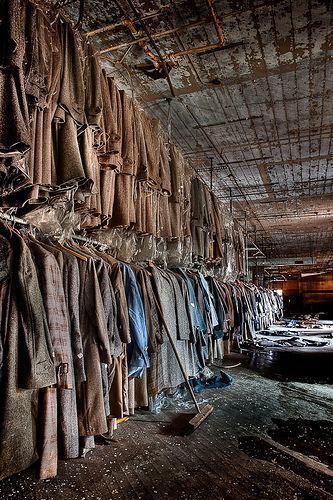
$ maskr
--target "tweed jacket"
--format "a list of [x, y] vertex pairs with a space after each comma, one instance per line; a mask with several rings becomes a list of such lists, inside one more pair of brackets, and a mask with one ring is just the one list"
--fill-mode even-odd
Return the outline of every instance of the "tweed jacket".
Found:
[[52, 385], [56, 382], [53, 358], [53, 348], [39, 284], [37, 273], [29, 248], [24, 242], [22, 238], [13, 233], [12, 236], [12, 244], [15, 249], [15, 253], [13, 267], [13, 278], [16, 282], [15, 291], [17, 295], [17, 299], [20, 304], [19, 314], [21, 346], [19, 353], [19, 387], [24, 388], [36, 388], [45, 387]]
[[131, 339], [129, 323], [129, 318], [127, 301], [123, 279], [119, 263], [113, 263], [111, 267], [111, 280], [115, 294], [115, 296], [117, 307], [117, 321], [119, 334], [121, 339], [123, 343], [130, 343]]
[[0, 389], [1, 410], [0, 415], [0, 480], [8, 476], [27, 468], [38, 459], [36, 445], [36, 421], [38, 402], [38, 388], [54, 384], [56, 380], [51, 351], [51, 345], [35, 268], [29, 251], [23, 240], [15, 233], [9, 233], [4, 226], [0, 226], [1, 230], [0, 243], [1, 250], [0, 263], [1, 341], [3, 352], [3, 362]]
[[[80, 286], [78, 265], [75, 257], [59, 249], [51, 244], [39, 243], [56, 257], [63, 280], [64, 289], [66, 304], [66, 312], [68, 316], [68, 322], [71, 340], [71, 345], [73, 361], [74, 365], [72, 371], [72, 389], [58, 389], [57, 394], [58, 410], [56, 414], [58, 423], [58, 454], [64, 459], [77, 458], [79, 455], [79, 439], [78, 426], [77, 405], [75, 381], [80, 382], [85, 380], [84, 359], [83, 355], [82, 340], [79, 323], [79, 294]], [[40, 469], [40, 475], [45, 474], [48, 462], [44, 460], [45, 467]], [[54, 396], [48, 393], [47, 397], [51, 400]], [[52, 422], [52, 418], [48, 417], [48, 422]], [[54, 410], [51, 415], [55, 415]], [[52, 412], [53, 407], [49, 408]]]
[[101, 88], [103, 105], [102, 116], [102, 130], [98, 137], [98, 147], [99, 161], [103, 169], [113, 169], [118, 172], [121, 171], [123, 162], [121, 154], [122, 146], [122, 109], [120, 93], [112, 78], [107, 77], [105, 70], [102, 70], [101, 79]]
[[150, 366], [146, 371], [146, 376], [144, 379], [147, 386], [147, 395], [152, 397], [157, 395], [159, 391], [159, 387], [163, 385], [162, 373], [159, 369], [159, 363], [160, 345], [164, 341], [162, 328], [154, 297], [154, 293], [150, 279], [149, 272], [143, 269], [136, 269], [136, 274], [141, 293], [143, 300], [147, 327], [148, 339], [148, 349]]
[[1, 2], [0, 9], [0, 16], [1, 20], [0, 27], [0, 151], [5, 153], [12, 152], [24, 153], [29, 150], [31, 143], [28, 108], [24, 85], [23, 63], [25, 51], [25, 36], [26, 2], [23, 0], [6, 0]]
[[[189, 357], [188, 353], [190, 348], [188, 340], [180, 340], [180, 338], [189, 338], [190, 334], [190, 325], [185, 307], [183, 303], [182, 309], [177, 308], [174, 284], [178, 285], [176, 278], [169, 273], [161, 270], [153, 266], [150, 269], [152, 276], [151, 280], [154, 292], [161, 307], [163, 316], [169, 331], [176, 345], [177, 350], [188, 374], [191, 375], [195, 372], [191, 351]], [[173, 350], [166, 334], [163, 334], [164, 342], [159, 347], [158, 375], [159, 385], [159, 391], [165, 388], [175, 387], [184, 382], [183, 376], [180, 370]]]
[[91, 42], [86, 42], [84, 47], [85, 51], [85, 61], [86, 61], [84, 69], [85, 95], [85, 111], [88, 124], [96, 130], [100, 129], [103, 105], [101, 83], [101, 79], [102, 73], [100, 63], [98, 58], [96, 55], [96, 50], [94, 46]]
[[86, 373], [86, 381], [77, 385], [79, 432], [81, 436], [97, 435], [106, 433], [108, 429], [106, 418], [103, 395], [103, 386], [100, 362], [109, 365], [112, 363], [112, 356], [110, 350], [110, 345], [104, 308], [95, 267], [93, 259], [89, 257], [88, 261], [78, 260], [80, 272], [80, 327], [82, 335], [83, 349]]
[[122, 349], [121, 342], [118, 330], [117, 317], [117, 308], [115, 295], [110, 278], [109, 271], [109, 266], [100, 258], [95, 260], [95, 265], [102, 299], [104, 308], [110, 345], [110, 351], [113, 357], [118, 357]]
[[63, 286], [63, 279], [56, 258], [36, 241], [29, 240], [28, 245], [32, 254], [37, 269], [41, 291], [52, 343], [57, 377], [57, 384], [58, 388], [70, 389], [74, 386], [72, 385], [73, 377], [72, 369], [73, 365], [71, 345], [66, 304]]

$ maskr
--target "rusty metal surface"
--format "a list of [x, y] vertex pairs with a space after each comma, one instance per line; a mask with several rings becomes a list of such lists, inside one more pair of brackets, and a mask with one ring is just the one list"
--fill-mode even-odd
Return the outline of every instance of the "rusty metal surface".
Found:
[[[173, 139], [205, 180], [210, 183], [210, 158], [213, 158], [212, 188], [227, 207], [231, 189], [234, 211], [240, 220], [246, 216], [249, 227], [255, 226], [258, 242], [268, 256], [316, 255], [323, 266], [333, 263], [333, 152], [332, 148], [333, 110], [333, 15], [331, 2], [323, 0], [302, 1], [217, 0], [213, 2], [209, 0], [132, 0], [154, 40], [164, 60], [172, 60], [172, 54], [184, 54], [174, 59], [175, 63], [169, 74], [175, 94], [171, 104]], [[127, 0], [86, 0], [83, 29], [88, 32], [130, 19], [134, 22], [137, 35], [123, 26], [97, 33], [92, 38], [100, 52], [115, 45], [119, 48], [102, 55], [103, 65], [117, 80], [122, 88], [133, 89], [138, 101], [153, 115], [159, 117], [167, 127], [170, 91], [166, 79], [153, 80], [136, 67], [149, 62], [149, 52], [137, 44], [136, 39], [141, 37], [151, 52], [158, 56]], [[64, 7], [74, 21], [78, 18], [79, 1]], [[198, 47], [207, 47], [202, 53], [194, 53]], [[218, 15], [212, 16], [210, 4]], [[118, 64], [123, 57], [126, 64]], [[218, 49], [210, 51], [209, 46]]]

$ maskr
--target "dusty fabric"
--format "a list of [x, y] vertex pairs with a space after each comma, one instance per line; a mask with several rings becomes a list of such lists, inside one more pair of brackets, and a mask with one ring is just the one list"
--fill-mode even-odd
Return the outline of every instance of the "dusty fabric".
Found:
[[63, 278], [65, 296], [67, 307], [72, 349], [75, 378], [76, 382], [80, 383], [86, 379], [83, 349], [82, 335], [80, 325], [80, 305], [79, 300], [80, 288], [80, 276], [79, 267], [76, 258], [64, 251], [63, 256], [64, 261]]
[[103, 107], [102, 113], [101, 132], [97, 137], [97, 141], [99, 160], [101, 167], [105, 169], [113, 169], [120, 172], [123, 164], [121, 153], [122, 147], [122, 132], [123, 128], [122, 119], [122, 107], [120, 94], [118, 89], [113, 80], [107, 76], [103, 69], [101, 76], [101, 88]]
[[[62, 252], [58, 249], [49, 245], [38, 243], [42, 246], [56, 257], [60, 272], [60, 279], [64, 286], [65, 309], [67, 320], [67, 329], [69, 329], [71, 346], [68, 374], [71, 378], [70, 385], [71, 389], [59, 388], [57, 392], [57, 402], [58, 408], [57, 412], [58, 426], [58, 452], [61, 457], [65, 459], [76, 458], [79, 456], [79, 439], [77, 409], [74, 370], [78, 381], [85, 379], [84, 364], [82, 349], [82, 341], [79, 329], [79, 321], [77, 316], [79, 312], [78, 299], [79, 288], [78, 271], [76, 259], [68, 254]], [[64, 324], [64, 318], [61, 313], [59, 317]], [[47, 433], [45, 439], [48, 440]], [[49, 277], [48, 271], [46, 276]], [[61, 302], [63, 306], [62, 297]], [[75, 364], [73, 367], [73, 360]]]
[[[19, 69], [14, 67], [10, 68], [0, 67], [0, 150], [5, 153], [13, 152], [24, 153], [30, 148], [31, 140], [27, 105], [24, 92], [23, 75]], [[7, 125], [11, 123], [11, 128]]]
[[56, 382], [54, 365], [53, 360], [53, 349], [37, 275], [36, 269], [28, 247], [20, 237], [14, 233], [11, 235], [13, 246], [15, 243], [15, 260], [13, 264], [15, 272], [15, 286], [17, 297], [20, 302], [19, 318], [21, 331], [20, 336], [22, 348], [19, 351], [19, 365], [21, 369], [19, 372], [19, 387], [26, 388], [33, 388], [46, 387], [52, 385]]
[[1, 369], [0, 397], [1, 395], [0, 432], [1, 445], [0, 450], [0, 480], [28, 467], [38, 459], [36, 444], [36, 421], [38, 401], [38, 390], [23, 390], [18, 388], [17, 376], [19, 327], [19, 321], [16, 295], [13, 288], [13, 279], [10, 271], [13, 264], [13, 251], [7, 239], [0, 235], [1, 247], [1, 277], [0, 281], [1, 333], [2, 358], [4, 362]]
[[215, 236], [214, 239], [214, 258], [223, 258], [223, 248], [225, 235], [224, 230], [224, 223], [219, 205], [216, 196], [212, 194], [212, 207], [213, 211], [212, 215], [214, 219]]
[[144, 368], [149, 366], [147, 329], [146, 326], [144, 310], [142, 299], [135, 275], [131, 267], [123, 263], [120, 263], [120, 267], [122, 274], [127, 300], [131, 341], [127, 346], [128, 375], [132, 377], [140, 376]]
[[78, 135], [79, 131], [76, 123], [72, 116], [67, 112], [64, 116], [64, 122], [58, 120], [57, 129], [56, 149], [57, 161], [56, 173], [57, 179], [56, 184], [60, 185], [72, 180], [77, 182], [84, 183], [85, 181], [85, 172], [82, 158], [80, 148]]
[[[195, 370], [192, 351], [189, 357], [189, 347], [187, 340], [179, 340], [179, 334], [184, 338], [189, 338], [190, 334], [190, 326], [186, 310], [181, 311], [177, 307], [175, 300], [175, 287], [176, 278], [169, 276], [169, 274], [153, 267], [151, 270], [153, 283], [153, 287], [162, 310], [162, 314], [174, 341], [177, 349], [186, 371], [190, 376]], [[164, 341], [159, 348], [159, 366], [158, 364], [160, 386], [158, 388], [158, 392], [165, 388], [175, 387], [184, 382], [184, 380], [171, 345], [167, 338], [166, 334], [163, 335]]]
[[123, 226], [128, 226], [135, 222], [135, 204], [134, 200], [135, 190], [135, 177], [131, 175], [121, 174], [117, 174], [115, 181], [115, 192], [112, 217], [109, 225], [112, 227]]
[[[112, 148], [113, 152], [118, 153], [122, 153], [123, 131], [123, 112], [121, 94], [113, 78], [108, 77], [107, 81], [108, 85], [112, 112], [115, 124], [115, 134], [110, 136], [112, 143]], [[121, 167], [122, 165], [122, 159], [121, 161]]]
[[159, 207], [160, 193], [159, 193], [152, 189], [146, 184], [137, 182], [135, 208], [136, 206], [136, 218], [135, 229], [139, 232], [145, 234], [151, 234], [157, 237], [159, 229]]
[[201, 180], [196, 177], [192, 179], [191, 186], [191, 231], [193, 250], [194, 255], [201, 258], [210, 258], [210, 237], [208, 232], [210, 227], [209, 198], [207, 194], [208, 190]]
[[57, 388], [48, 388], [41, 389], [39, 396], [40, 398], [38, 426], [38, 435], [39, 465], [39, 471], [38, 475], [39, 479], [46, 479], [51, 478], [57, 475], [58, 454], [57, 439]]
[[141, 377], [133, 379], [134, 390], [133, 391], [133, 399], [134, 401], [133, 408], [148, 408], [149, 406], [148, 386], [147, 381], [147, 370], [144, 371]]
[[0, 151], [6, 153], [24, 153], [30, 148], [31, 142], [29, 120], [28, 105], [25, 92], [24, 83], [23, 63], [25, 51], [25, 36], [26, 2], [23, 0], [3, 0], [0, 6], [0, 17], [1, 21], [0, 28]]
[[169, 196], [172, 192], [171, 179], [171, 170], [169, 158], [169, 149], [166, 140], [165, 135], [161, 129], [160, 138], [160, 151], [159, 172], [161, 192], [165, 195]]
[[[57, 184], [56, 161], [56, 149], [53, 120], [58, 103], [58, 97], [60, 90], [60, 82], [62, 62], [61, 55], [61, 45], [60, 41], [61, 29], [60, 20], [56, 21], [53, 25], [47, 24], [44, 16], [38, 25], [40, 29], [35, 33], [36, 41], [41, 40], [37, 45], [37, 50], [40, 44], [44, 44], [44, 40], [49, 43], [45, 43], [45, 53], [43, 53], [43, 60], [47, 61], [47, 70], [46, 95], [42, 99], [36, 87], [35, 97], [38, 105], [33, 109], [31, 126], [32, 132], [32, 147], [29, 156], [29, 168], [31, 179], [34, 184]], [[32, 74], [34, 75], [37, 69], [33, 69]]]
[[117, 321], [119, 334], [121, 339], [123, 343], [129, 343], [131, 340], [129, 324], [128, 309], [127, 302], [123, 280], [121, 271], [119, 263], [113, 263], [111, 270], [111, 279], [113, 287], [115, 294], [116, 303], [117, 307]]
[[[124, 362], [126, 358], [126, 350], [124, 346], [122, 352], [115, 360], [114, 363], [114, 367], [112, 380], [110, 380], [109, 398], [110, 404], [110, 414], [111, 418], [123, 418], [124, 414], [124, 405], [126, 410], [128, 403], [124, 399]], [[126, 394], [127, 392], [127, 386], [126, 388]]]
[[139, 150], [141, 154], [137, 176], [139, 181], [147, 183], [151, 187], [155, 189], [159, 189], [161, 184], [159, 173], [159, 167], [161, 138], [160, 137], [161, 131], [160, 122], [157, 120], [152, 120], [146, 113], [142, 112], [138, 116], [141, 122], [138, 129], [139, 139]]
[[143, 301], [145, 313], [148, 337], [148, 350], [150, 363], [150, 367], [144, 371], [145, 375], [143, 382], [135, 382], [135, 390], [136, 406], [148, 406], [148, 396], [155, 396], [158, 392], [158, 388], [163, 385], [163, 381], [159, 377], [160, 374], [158, 369], [159, 353], [158, 345], [164, 342], [162, 328], [154, 297], [154, 293], [148, 272], [138, 268], [136, 273]]
[[59, 106], [65, 110], [73, 119], [77, 124], [85, 124], [85, 117], [84, 113], [85, 107], [85, 94], [83, 70], [83, 54], [72, 28], [68, 22], [61, 23], [61, 42], [63, 63], [62, 68], [61, 84], [59, 96]]
[[83, 191], [87, 194], [95, 194], [99, 193], [100, 185], [100, 168], [97, 153], [93, 146], [94, 138], [94, 134], [92, 128], [86, 128], [79, 136], [80, 157], [81, 156], [84, 173], [85, 180], [81, 184], [81, 191]]
[[170, 201], [169, 204], [169, 212], [171, 231], [171, 236], [174, 238], [180, 238], [182, 235], [182, 207], [180, 203], [178, 202]]
[[182, 213], [183, 229], [183, 236], [188, 238], [191, 234], [191, 228], [190, 224], [191, 218], [191, 186], [192, 170], [188, 163], [185, 162], [184, 173], [185, 171], [183, 186], [183, 209]]
[[92, 128], [99, 130], [101, 126], [101, 122], [103, 105], [101, 82], [102, 75], [100, 63], [97, 57], [97, 50], [90, 41], [84, 45], [85, 53], [84, 78], [85, 88], [85, 110], [87, 122]]
[[[161, 195], [159, 199], [159, 236], [165, 238], [169, 238], [173, 236], [172, 225], [170, 211], [169, 200], [168, 196]], [[177, 228], [177, 222], [176, 225]]]
[[65, 299], [63, 287], [63, 282], [59, 267], [54, 256], [35, 241], [28, 240], [28, 245], [33, 256], [38, 272], [39, 285], [42, 293], [43, 300], [53, 351], [53, 358], [56, 370], [57, 380], [57, 385], [59, 388], [72, 389], [73, 375], [72, 371], [73, 365], [71, 343]]
[[77, 385], [79, 432], [81, 436], [86, 436], [106, 433], [108, 428], [106, 418], [104, 406], [102, 378], [101, 373], [100, 363], [112, 364], [112, 360], [103, 303], [98, 283], [98, 279], [94, 265], [93, 260], [89, 259], [88, 261], [79, 260], [80, 278], [80, 327], [82, 335], [83, 349], [85, 360], [86, 380]]
[[110, 277], [111, 272], [108, 268], [107, 264], [101, 259], [99, 259], [94, 261], [97, 274], [104, 310], [106, 321], [107, 331], [109, 339], [111, 356], [112, 355], [116, 357], [121, 353], [121, 341], [118, 330], [117, 313], [117, 307], [115, 294]]
[[120, 91], [122, 110], [122, 132], [123, 136], [122, 145], [122, 152], [123, 164], [121, 172], [132, 176], [136, 176], [138, 164], [138, 146], [136, 122], [137, 116], [135, 112], [133, 99], [123, 91]]
[[171, 143], [170, 150], [170, 164], [171, 192], [170, 201], [179, 203], [181, 200], [183, 192], [183, 186], [185, 173], [184, 170], [185, 166], [184, 159], [179, 149]]
[[100, 187], [101, 209], [101, 213], [110, 218], [111, 218], [113, 214], [113, 210], [115, 193], [115, 186], [116, 174], [114, 170], [108, 170], [101, 170], [100, 175]]
[[45, 106], [48, 97], [50, 81], [49, 83], [51, 66], [50, 65], [52, 60], [50, 57], [52, 50], [52, 38], [49, 34], [48, 28], [50, 24], [40, 9], [36, 8], [31, 2], [27, 2], [26, 25], [25, 24], [26, 34], [25, 66], [24, 70], [25, 74], [25, 89], [33, 104], [41, 108]]

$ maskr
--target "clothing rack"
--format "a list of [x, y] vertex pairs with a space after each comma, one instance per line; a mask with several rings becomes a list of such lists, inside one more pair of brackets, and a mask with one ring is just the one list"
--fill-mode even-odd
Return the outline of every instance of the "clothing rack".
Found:
[[31, 225], [30, 223], [24, 220], [13, 215], [2, 212], [0, 212], [0, 219], [1, 219], [14, 223], [18, 223], [24, 225]]
[[[71, 237], [72, 240], [76, 241], [90, 244], [96, 246], [105, 247], [111, 250], [114, 249], [106, 243], [101, 242], [88, 237], [79, 235], [74, 233]], [[5, 220], [14, 224], [16, 223], [27, 226], [31, 226], [35, 227], [33, 224], [15, 216], [16, 215], [11, 215], [0, 211], [0, 219]], [[130, 263], [123, 260], [118, 257], [114, 257], [115, 259], [128, 265]], [[156, 264], [153, 264], [157, 267], [160, 267]], [[201, 267], [200, 271], [203, 272], [203, 270]], [[140, 263], [136, 263], [137, 265]]]
[[[8, 214], [4, 212], [0, 212], [0, 219], [6, 220], [6, 221], [23, 225], [28, 226], [34, 226], [31, 223], [14, 215]], [[72, 237], [72, 239], [78, 241], [92, 244], [93, 245], [105, 246], [109, 247], [110, 246], [105, 243], [101, 242], [87, 237], [75, 234]]]
[[[72, 240], [89, 244], [96, 246], [105, 247], [111, 250], [115, 250], [106, 243], [98, 241], [88, 237], [79, 235], [74, 233], [71, 237]], [[5, 220], [14, 224], [17, 223], [25, 226], [29, 226], [36, 227], [31, 223], [14, 215], [8, 214], [4, 212], [0, 212], [0, 219]], [[194, 264], [192, 270], [198, 270], [206, 276], [206, 273], [202, 266], [205, 263], [202, 263], [198, 266]], [[118, 257], [114, 257], [119, 261], [124, 263], [128, 265], [130, 263], [123, 260]], [[155, 263], [154, 265], [157, 267], [160, 267]], [[135, 263], [138, 264], [140, 263]]]
[[75, 234], [71, 237], [74, 240], [82, 242], [89, 243], [93, 245], [99, 246], [103, 246], [109, 248], [111, 248], [108, 244], [101, 242], [97, 240], [91, 239], [91, 238]]

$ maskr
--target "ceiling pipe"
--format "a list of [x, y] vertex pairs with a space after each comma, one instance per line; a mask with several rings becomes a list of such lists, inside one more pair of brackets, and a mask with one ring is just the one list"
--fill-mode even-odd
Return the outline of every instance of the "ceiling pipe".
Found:
[[[85, 32], [86, 36], [91, 37], [104, 33], [108, 31], [112, 31], [118, 27], [127, 26], [127, 22], [131, 20], [127, 19], [126, 20], [116, 23], [108, 25], [86, 33]], [[153, 18], [158, 17], [163, 14], [165, 13], [163, 12], [169, 10], [168, 6], [167, 8], [161, 10], [149, 15], [143, 16], [143, 20], [148, 20]]]
[[[178, 33], [196, 28], [207, 24], [207, 20], [205, 19], [182, 26], [174, 28], [157, 33], [151, 34], [151, 38], [155, 40], [161, 39], [167, 37], [172, 34]], [[100, 52], [100, 54], [105, 54], [103, 53], [111, 52], [125, 48], [130, 46], [139, 44], [142, 42], [150, 41], [148, 36], [144, 36], [130, 42], [126, 42], [103, 49]], [[119, 26], [123, 26], [129, 21], [127, 20], [120, 23], [113, 25], [113, 29]]]
[[112, 31], [118, 28], [119, 27], [125, 27], [128, 20], [125, 20], [120, 22], [108, 25], [104, 27], [85, 33], [85, 34], [87, 37], [91, 37], [110, 31]]
[[222, 47], [225, 43], [225, 39], [219, 19], [213, 3], [212, 0], [206, 0], [208, 5], [213, 22], [216, 30], [219, 41]]
[[169, 59], [174, 59], [188, 55], [193, 54], [197, 54], [204, 53], [217, 50], [221, 50], [224, 48], [229, 48], [226, 46], [224, 47], [219, 43], [215, 44], [213, 44], [205, 45], [201, 47], [194, 47], [180, 51], [168, 55]]
[[160, 61], [161, 66], [163, 67], [170, 90], [172, 97], [176, 97], [176, 96], [169, 74], [169, 69], [165, 61], [162, 56], [160, 51], [153, 38], [148, 28], [147, 27], [143, 18], [132, 2], [132, 0], [126, 0], [126, 1], [141, 24], [143, 30], [145, 31], [148, 38], [157, 54]]
[[[144, 16], [139, 19], [147, 36], [128, 42], [109, 47], [100, 51], [101, 54], [118, 50], [123, 48], [127, 48], [128, 46], [137, 44], [143, 47], [141, 44], [144, 42], [149, 41], [153, 44], [156, 51], [158, 54], [157, 46], [152, 41], [166, 37], [174, 33], [178, 33], [207, 24], [208, 20], [207, 19], [192, 23], [181, 27], [171, 29], [160, 33], [150, 34], [144, 22]], [[214, 24], [218, 38], [218, 43], [205, 45], [201, 47], [194, 47], [166, 55], [165, 58], [171, 60], [195, 53], [199, 54], [201, 53], [218, 50], [229, 47], [224, 47], [225, 39], [220, 22], [213, 3], [212, 0], [206, 0], [209, 8], [211, 18]], [[119, 23], [108, 27], [102, 28], [93, 32], [88, 33], [89, 36], [93, 36], [94, 34], [113, 29], [123, 23]], [[125, 0], [128, 2], [136, 16], [138, 17], [138, 12], [131, 0]]]
[[[150, 50], [145, 41], [138, 41], [139, 46], [142, 48], [149, 58], [153, 61], [154, 65], [154, 66], [159, 67], [160, 65], [160, 58]], [[130, 30], [133, 36], [138, 36], [139, 32], [137, 30], [133, 21], [129, 20], [126, 20], [126, 25]]]

